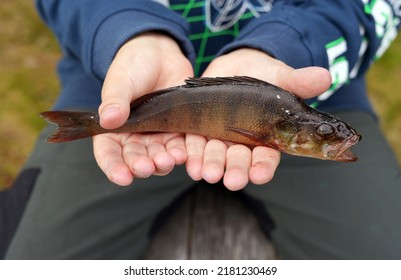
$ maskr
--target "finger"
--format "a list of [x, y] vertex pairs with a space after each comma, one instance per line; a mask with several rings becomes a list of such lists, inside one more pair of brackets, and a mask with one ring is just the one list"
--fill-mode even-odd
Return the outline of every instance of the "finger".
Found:
[[[299, 69], [295, 69], [261, 51], [254, 49], [240, 48], [226, 55], [221, 56], [212, 61], [204, 72], [203, 76], [217, 76], [240, 75], [245, 75], [257, 78], [269, 82], [294, 93], [298, 95], [302, 98], [310, 98], [323, 93], [331, 86], [331, 76], [328, 70], [321, 67], [308, 67]], [[268, 69], [265, 71], [260, 69]], [[260, 65], [264, 65], [262, 68]]]
[[226, 158], [226, 170], [223, 183], [228, 189], [233, 190], [239, 190], [245, 187], [249, 180], [248, 175], [249, 169], [251, 165], [251, 158], [252, 154], [251, 150], [247, 147], [243, 145], [236, 144], [236, 145], [231, 146], [227, 149]]
[[111, 182], [122, 186], [126, 186], [131, 184], [133, 180], [133, 175], [128, 167], [122, 158], [122, 149], [118, 142], [117, 142], [112, 138], [105, 134], [96, 136], [93, 139], [94, 155], [97, 162], [99, 166]]
[[129, 77], [123, 73], [119, 73], [118, 70], [114, 70], [111, 67], [109, 73], [106, 77], [102, 91], [102, 102], [99, 108], [100, 123], [103, 128], [110, 129], [116, 128], [120, 126], [125, 122], [128, 117], [129, 113], [129, 105], [131, 101], [131, 82]]
[[197, 135], [190, 134], [186, 134], [185, 139], [185, 144], [187, 153], [187, 157], [186, 168], [188, 174], [193, 180], [198, 181], [202, 179], [202, 175], [203, 157], [205, 148], [207, 141], [205, 137]]
[[226, 144], [219, 140], [213, 139], [208, 141], [205, 147], [203, 158], [202, 176], [204, 180], [210, 183], [216, 183], [221, 180], [224, 174], [225, 161], [227, 148]]
[[287, 90], [296, 94], [304, 99], [311, 98], [323, 93], [330, 87], [331, 83], [331, 76], [328, 70], [320, 67], [309, 67], [297, 69], [285, 66], [278, 73], [276, 82], [275, 80], [275, 84]]
[[151, 143], [147, 148], [148, 155], [150, 159], [152, 159], [154, 164], [155, 164], [156, 169], [155, 170], [154, 175], [158, 175], [161, 176], [166, 175], [172, 171], [175, 165], [175, 159], [168, 153], [167, 153], [166, 149], [162, 144], [156, 143]]
[[133, 142], [131, 142], [124, 145], [123, 150], [123, 154], [124, 162], [130, 167], [131, 171], [136, 178], [147, 178], [154, 174], [156, 168], [152, 160], [148, 156], [146, 147], [141, 144]]
[[[105, 79], [102, 90], [102, 102], [99, 108], [100, 122], [101, 126], [107, 129], [111, 129], [116, 128], [124, 124], [129, 115], [131, 101], [149, 92], [153, 89], [157, 79], [154, 77], [157, 73], [154, 69], [156, 65], [147, 59], [151, 54], [147, 55], [147, 48], [140, 53], [133, 51], [140, 47], [134, 39], [124, 45], [118, 52], [115, 58], [110, 66]], [[144, 64], [148, 67], [143, 67]]]
[[174, 137], [166, 143], [166, 149], [169, 154], [173, 157], [175, 161], [175, 165], [180, 165], [185, 163], [187, 159], [187, 154], [185, 144], [185, 140], [184, 135], [180, 134], [176, 134], [178, 135]]
[[268, 183], [273, 177], [276, 169], [280, 161], [280, 157], [281, 155], [279, 151], [266, 147], [258, 146], [253, 149], [252, 154], [252, 164], [249, 171], [249, 178], [251, 182], [258, 185]]

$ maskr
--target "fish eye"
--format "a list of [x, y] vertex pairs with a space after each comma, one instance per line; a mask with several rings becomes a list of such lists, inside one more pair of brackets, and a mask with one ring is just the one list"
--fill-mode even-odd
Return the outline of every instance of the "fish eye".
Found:
[[329, 137], [334, 135], [335, 131], [335, 128], [332, 126], [328, 124], [323, 124], [318, 127], [317, 132], [318, 135], [324, 138], [329, 138]]

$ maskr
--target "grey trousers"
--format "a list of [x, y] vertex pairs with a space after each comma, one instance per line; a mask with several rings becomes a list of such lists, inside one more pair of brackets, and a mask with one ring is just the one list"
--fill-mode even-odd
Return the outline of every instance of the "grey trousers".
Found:
[[[262, 202], [276, 225], [271, 234], [273, 243], [279, 255], [286, 259], [401, 259], [401, 173], [392, 151], [383, 137], [375, 120], [368, 114], [360, 112], [344, 112], [335, 114], [352, 124], [363, 136], [362, 140], [353, 150], [360, 157], [356, 163], [340, 163], [283, 155], [281, 163], [272, 182], [262, 186], [249, 185], [244, 190], [246, 194]], [[42, 134], [24, 170], [39, 168], [40, 173], [35, 182], [33, 191], [19, 226], [6, 255], [7, 259], [133, 259], [140, 258], [149, 241], [149, 231], [156, 216], [179, 195], [195, 184], [186, 174], [184, 167], [177, 167], [169, 176], [135, 180], [133, 186], [123, 188], [110, 183], [98, 167], [93, 156], [91, 139], [87, 139], [63, 144], [46, 144], [45, 139], [49, 132], [48, 127]]]

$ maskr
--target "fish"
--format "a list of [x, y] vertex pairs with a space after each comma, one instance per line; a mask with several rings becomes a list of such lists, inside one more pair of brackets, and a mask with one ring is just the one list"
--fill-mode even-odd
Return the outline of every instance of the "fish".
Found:
[[94, 112], [60, 111], [50, 111], [42, 112], [41, 116], [49, 122], [57, 125], [56, 130], [48, 137], [47, 141], [53, 143], [64, 142], [97, 135], [104, 133], [138, 133], [161, 132], [189, 133], [241, 144], [251, 147], [266, 146], [291, 155], [309, 157], [318, 159], [345, 162], [357, 161], [357, 158], [350, 149], [361, 140], [361, 136], [347, 123], [332, 115], [315, 109], [309, 106], [298, 96], [277, 86], [255, 78], [244, 76], [235, 76], [231, 77], [193, 77], [185, 80], [185, 84], [155, 91], [145, 95], [133, 101], [130, 106], [130, 113], [127, 120], [121, 127], [114, 129], [105, 129], [101, 127], [98, 113]]

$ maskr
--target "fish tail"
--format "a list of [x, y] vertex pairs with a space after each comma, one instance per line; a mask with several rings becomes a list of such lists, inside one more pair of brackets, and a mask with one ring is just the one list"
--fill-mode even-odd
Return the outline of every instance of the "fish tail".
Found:
[[88, 137], [101, 133], [101, 128], [99, 124], [99, 118], [97, 114], [92, 112], [85, 112], [63, 111], [47, 111], [40, 114], [44, 119], [50, 123], [57, 125], [55, 130], [47, 139], [48, 142], [53, 143], [65, 142]]

